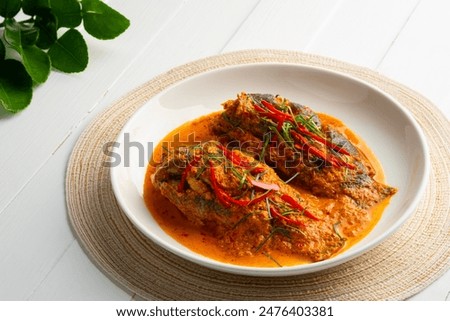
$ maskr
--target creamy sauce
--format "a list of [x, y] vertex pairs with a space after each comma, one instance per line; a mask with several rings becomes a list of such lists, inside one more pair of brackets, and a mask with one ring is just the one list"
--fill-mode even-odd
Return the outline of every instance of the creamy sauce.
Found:
[[[218, 245], [218, 240], [209, 234], [207, 230], [203, 230], [191, 224], [179, 210], [153, 186], [150, 178], [155, 170], [155, 165], [161, 161], [161, 156], [164, 148], [175, 148], [182, 145], [198, 143], [217, 139], [212, 132], [213, 125], [217, 120], [221, 112], [217, 112], [186, 123], [169, 133], [155, 148], [152, 159], [147, 170], [144, 186], [144, 198], [147, 208], [164, 231], [178, 242], [195, 252], [210, 258], [227, 263], [239, 265], [264, 267], [289, 266], [308, 263], [310, 262], [300, 257], [290, 256], [278, 251], [271, 251], [271, 255], [258, 253], [250, 257], [238, 257], [230, 255]], [[374, 177], [379, 183], [385, 180], [381, 165], [373, 153], [364, 142], [338, 119], [324, 114], [318, 114], [323, 124], [330, 124], [338, 130], [344, 133], [347, 137], [370, 161], [376, 173]], [[372, 208], [370, 212], [371, 221], [364, 231], [353, 237], [347, 237], [346, 245], [338, 252], [344, 251], [365, 237], [373, 228], [379, 220], [385, 208], [389, 202], [389, 197]], [[328, 206], [340, 207], [336, 200], [314, 196], [303, 190], [297, 188], [304, 198], [316, 207], [321, 208]]]

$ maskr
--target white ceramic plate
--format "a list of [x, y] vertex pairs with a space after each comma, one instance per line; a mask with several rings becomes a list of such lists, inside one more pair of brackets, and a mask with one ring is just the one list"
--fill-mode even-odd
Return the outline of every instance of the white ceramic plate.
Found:
[[[138, 110], [127, 123], [118, 137], [111, 161], [117, 163], [111, 170], [113, 190], [120, 205], [134, 225], [154, 242], [179, 256], [207, 267], [238, 274], [262, 276], [283, 276], [314, 272], [335, 266], [358, 256], [377, 245], [400, 227], [413, 212], [425, 188], [429, 170], [429, 160], [426, 142], [421, 129], [406, 109], [388, 95], [371, 85], [346, 75], [322, 69], [298, 65], [266, 63], [230, 67], [200, 74], [177, 83], [156, 96]], [[154, 147], [167, 133], [184, 122], [205, 114], [221, 109], [221, 103], [236, 96], [240, 91], [279, 94], [293, 101], [310, 106], [317, 112], [323, 112], [339, 118], [363, 139], [377, 156], [384, 168], [387, 183], [398, 188], [398, 192], [392, 199], [379, 222], [368, 236], [348, 250], [330, 259], [310, 264], [279, 268], [253, 268], [221, 263], [198, 254], [188, 249], [170, 237], [161, 229], [147, 209], [143, 200], [143, 185], [147, 162]]]

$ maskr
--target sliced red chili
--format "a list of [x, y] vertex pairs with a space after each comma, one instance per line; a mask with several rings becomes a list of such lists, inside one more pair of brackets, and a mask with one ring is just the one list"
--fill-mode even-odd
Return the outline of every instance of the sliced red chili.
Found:
[[253, 174], [263, 173], [264, 169], [260, 167], [255, 167], [249, 162], [248, 161], [241, 158], [237, 155], [223, 146], [222, 145], [218, 145], [218, 147], [222, 150], [225, 157], [229, 160], [235, 165], [245, 168], [247, 170], [251, 170], [249, 171]]
[[237, 200], [233, 198], [224, 191], [219, 185], [216, 178], [215, 173], [214, 165], [211, 160], [210, 162], [209, 160], [210, 174], [210, 178], [212, 187], [218, 199], [224, 206], [228, 207], [232, 204], [234, 204], [242, 206], [246, 206], [248, 202], [247, 201]]
[[292, 137], [295, 139], [296, 139], [305, 145], [309, 145], [308, 140], [304, 137], [295, 131], [293, 130], [290, 131]]
[[253, 174], [257, 174], [262, 173], [266, 170], [264, 168], [260, 167], [257, 167], [253, 168], [250, 172]]
[[324, 138], [312, 133], [308, 133], [307, 135], [308, 135], [312, 138], [324, 144], [328, 147], [339, 153], [350, 156], [350, 153], [342, 147], [334, 144], [332, 143], [328, 140]]
[[293, 198], [291, 196], [284, 194], [281, 197], [281, 199], [290, 205], [291, 207], [300, 211], [306, 216], [316, 221], [321, 220], [313, 214], [307, 210], [299, 203]]
[[222, 150], [225, 157], [229, 160], [235, 165], [247, 168], [247, 167], [251, 167], [251, 163], [245, 160], [244, 160], [234, 153], [223, 146], [222, 145], [218, 145], [218, 147]]
[[327, 158], [325, 154], [316, 148], [307, 144], [303, 144], [301, 147], [299, 144], [294, 144], [294, 146], [296, 149], [303, 150], [303, 151], [308, 152], [317, 157], [318, 157], [334, 167], [340, 167], [340, 163], [339, 165], [334, 159], [328, 158]]
[[263, 109], [263, 108], [256, 104], [253, 105], [253, 106], [255, 110], [259, 112], [259, 113], [263, 113], [267, 111]]
[[[265, 117], [266, 116], [277, 122], [277, 129], [281, 131], [282, 125], [285, 121], [291, 121], [292, 123], [297, 125], [297, 129], [302, 133], [325, 145], [330, 148], [339, 153], [350, 156], [349, 152], [345, 149], [337, 145], [322, 137], [311, 132], [304, 126], [295, 121], [292, 115], [287, 114], [281, 111], [274, 106], [270, 103], [262, 99], [261, 104], [265, 106], [271, 113], [266, 112], [264, 109], [257, 105], [254, 106], [257, 111], [265, 113]], [[356, 168], [350, 164], [346, 163], [346, 165], [341, 165], [352, 169]]]
[[286, 120], [293, 121], [293, 117], [291, 115], [284, 112], [276, 108], [275, 106], [268, 102], [264, 100], [261, 101], [261, 102], [268, 110], [277, 115], [280, 117], [284, 118]]
[[323, 152], [319, 150], [315, 147], [310, 145], [305, 137], [304, 137], [298, 133], [293, 130], [291, 130], [291, 134], [293, 138], [300, 142], [302, 145], [295, 144], [294, 147], [295, 147], [301, 150], [309, 152], [314, 155], [326, 161], [336, 167], [339, 165], [337, 163], [332, 160], [327, 157]]
[[291, 130], [291, 135], [301, 143], [303, 144], [301, 147], [298, 145], [294, 145], [297, 149], [299, 146], [301, 150], [307, 151], [316, 156], [322, 159], [330, 164], [335, 167], [346, 167], [350, 169], [354, 169], [356, 168], [354, 164], [351, 164], [344, 161], [332, 155], [326, 155], [326, 154], [315, 147], [310, 145], [306, 139], [306, 138], [301, 135], [293, 130]]
[[311, 132], [305, 127], [302, 125], [297, 123], [297, 130], [301, 133], [308, 136], [317, 141], [336, 151], [336, 152], [350, 156], [350, 153], [346, 150], [340, 146], [336, 145], [332, 143], [328, 140]]
[[306, 224], [300, 221], [295, 220], [281, 214], [275, 207], [271, 206], [270, 207], [270, 212], [272, 216], [279, 219], [284, 221], [289, 224], [298, 226], [304, 228], [306, 227]]
[[[276, 122], [278, 126], [278, 130], [280, 130], [282, 126], [285, 121], [292, 121], [292, 116], [285, 113], [277, 109], [272, 105], [269, 103], [265, 101], [261, 101], [261, 103], [269, 110], [266, 110], [259, 106], [255, 104], [254, 105], [255, 110], [259, 112], [261, 116], [265, 116]], [[271, 106], [272, 107], [267, 107], [267, 106]]]
[[248, 201], [238, 200], [235, 199], [229, 195], [223, 190], [219, 188], [220, 189], [217, 189], [219, 201], [220, 199], [223, 204], [233, 204], [241, 206], [246, 206], [248, 205]]
[[246, 206], [255, 204], [263, 200], [271, 195], [271, 194], [276, 191], [272, 190], [264, 194], [249, 201], [237, 200], [232, 197], [223, 190], [219, 185], [217, 181], [215, 173], [214, 165], [210, 160], [209, 164], [210, 168], [210, 174], [211, 184], [214, 191], [218, 199], [224, 206], [228, 207], [232, 204], [242, 206]]
[[264, 200], [268, 197], [272, 195], [275, 191], [276, 190], [271, 190], [261, 195], [260, 196], [253, 199], [248, 202], [247, 205], [252, 205]]
[[352, 170], [356, 169], [356, 165], [349, 163], [345, 162], [345, 161], [335, 158], [339, 165], [343, 167], [345, 167]]

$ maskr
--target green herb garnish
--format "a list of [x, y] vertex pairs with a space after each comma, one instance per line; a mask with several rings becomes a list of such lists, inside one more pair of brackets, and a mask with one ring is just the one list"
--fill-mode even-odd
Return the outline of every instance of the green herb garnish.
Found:
[[288, 230], [282, 227], [273, 227], [270, 233], [264, 239], [255, 249], [255, 252], [258, 252], [269, 240], [271, 238], [277, 233], [279, 233], [285, 236], [286, 237], [290, 237], [290, 234]]
[[320, 136], [324, 136], [324, 135], [320, 129], [321, 128], [318, 128], [316, 124], [313, 120], [313, 116], [311, 116], [307, 118], [303, 115], [301, 114], [299, 114], [295, 116], [295, 121], [299, 123], [309, 130], [310, 132]]
[[340, 230], [341, 222], [339, 221], [334, 224], [333, 225], [333, 229], [335, 233], [339, 238], [340, 239], [345, 241], [346, 239], [346, 238], [342, 236], [342, 234]]
[[266, 133], [264, 136], [264, 143], [261, 152], [259, 156], [261, 162], [265, 162], [265, 155], [267, 147], [270, 141], [271, 135], [270, 133]]
[[282, 265], [271, 255], [267, 252], [263, 252], [264, 255], [272, 261], [279, 267], [282, 267]]
[[286, 179], [285, 183], [288, 184], [300, 174], [300, 172], [297, 172], [287, 180]]

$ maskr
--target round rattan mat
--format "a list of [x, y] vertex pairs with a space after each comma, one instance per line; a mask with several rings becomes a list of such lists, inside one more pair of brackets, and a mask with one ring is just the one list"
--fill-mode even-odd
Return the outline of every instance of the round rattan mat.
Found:
[[[92, 260], [112, 279], [125, 288], [143, 298], [170, 300], [399, 300], [407, 298], [419, 292], [444, 273], [450, 266], [450, 188], [449, 175], [450, 153], [448, 146], [450, 139], [449, 121], [430, 102], [417, 93], [371, 70], [332, 59], [298, 52], [266, 50], [252, 50], [229, 53], [203, 59], [173, 69], [155, 78], [127, 95], [96, 118], [79, 138], [69, 161], [66, 180], [66, 194], [69, 217], [79, 241]], [[166, 251], [146, 238], [135, 228], [118, 206], [112, 190], [108, 167], [102, 166], [106, 158], [102, 149], [105, 143], [114, 141], [124, 124], [135, 111], [149, 99], [169, 86], [185, 78], [196, 74], [226, 66], [259, 62], [280, 62], [317, 66], [343, 72], [371, 83], [393, 96], [411, 111], [425, 132], [430, 148], [432, 167], [429, 184], [416, 212], [399, 230], [383, 243], [367, 253], [340, 266], [320, 272], [294, 277], [266, 278], [240, 276], [214, 271], [184, 260]]]

